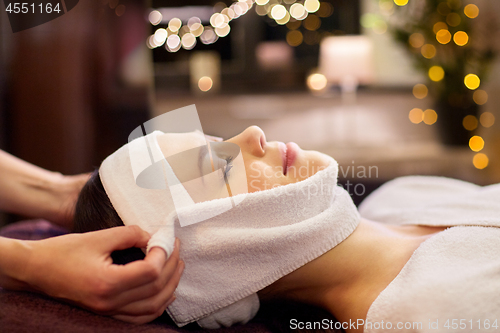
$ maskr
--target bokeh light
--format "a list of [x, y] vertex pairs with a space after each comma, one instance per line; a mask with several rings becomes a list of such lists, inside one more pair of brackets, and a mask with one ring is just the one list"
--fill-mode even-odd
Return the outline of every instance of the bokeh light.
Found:
[[451, 13], [447, 15], [446, 20], [447, 24], [453, 27], [454, 27], [458, 26], [461, 22], [461, 18], [459, 14], [455, 13]]
[[487, 103], [488, 99], [488, 96], [487, 92], [481, 89], [478, 89], [474, 91], [473, 95], [473, 99], [475, 103], [479, 105], [483, 105]]
[[160, 46], [164, 44], [168, 36], [168, 34], [166, 30], [162, 28], [156, 30], [154, 36], [155, 44], [158, 46]]
[[305, 0], [304, 5], [305, 8], [307, 12], [312, 13], [313, 13], [319, 10], [320, 6], [320, 2], [317, 0]]
[[419, 48], [423, 46], [425, 42], [425, 39], [423, 35], [419, 33], [414, 33], [410, 35], [409, 40], [410, 45], [415, 48]]
[[469, 40], [469, 37], [467, 33], [463, 31], [459, 31], [454, 34], [453, 39], [456, 44], [460, 46], [463, 46], [467, 44]]
[[422, 46], [421, 51], [422, 56], [423, 56], [428, 59], [435, 57], [436, 53], [436, 48], [434, 45], [430, 44], [426, 44]]
[[429, 69], [428, 73], [429, 77], [432, 81], [437, 82], [441, 81], [444, 77], [445, 73], [442, 67], [440, 66], [433, 66]]
[[474, 4], [469, 4], [465, 6], [464, 11], [465, 15], [470, 18], [472, 19], [477, 17], [479, 14], [479, 8]]
[[469, 146], [472, 151], [477, 152], [481, 151], [484, 147], [484, 141], [482, 137], [478, 136], [474, 136], [470, 138], [469, 142]]
[[151, 24], [156, 26], [157, 25], [162, 22], [162, 15], [159, 11], [155, 10], [154, 10], [152, 11], [151, 11], [148, 17], [149, 20]]
[[182, 21], [178, 18], [173, 18], [169, 21], [168, 25], [168, 29], [169, 27], [170, 31], [174, 32], [174, 33], [178, 31], [182, 25]]
[[200, 36], [200, 40], [201, 40], [203, 44], [211, 44], [217, 41], [218, 37], [217, 35], [211, 26], [205, 26], [204, 29], [203, 33]]
[[276, 24], [277, 23], [280, 25], [284, 25], [288, 23], [291, 17], [289, 13], [288, 12], [287, 10], [285, 13], [285, 15], [282, 19], [276, 20]]
[[214, 29], [217, 36], [220, 37], [224, 37], [228, 35], [230, 31], [230, 26], [228, 25], [223, 26], [225, 27], [218, 27]]
[[310, 74], [307, 78], [307, 86], [308, 86], [310, 90], [317, 91], [323, 90], [327, 85], [327, 81], [326, 77], [322, 74], [318, 73]]
[[418, 124], [423, 121], [423, 115], [424, 113], [422, 109], [418, 108], [413, 108], [409, 113], [409, 119], [412, 123], [417, 124]]
[[213, 81], [210, 77], [206, 76], [202, 76], [198, 81], [198, 86], [201, 91], [205, 92], [209, 91], [212, 87], [213, 85]]
[[290, 8], [290, 15], [294, 18], [298, 20], [299, 20], [307, 13], [303, 5], [299, 3], [294, 3]]
[[478, 76], [474, 74], [467, 74], [464, 79], [464, 83], [468, 89], [473, 90], [477, 89], [480, 85], [480, 80]]
[[494, 125], [495, 121], [495, 117], [492, 113], [488, 112], [483, 112], [480, 117], [480, 122], [483, 127], [488, 128]]
[[274, 6], [273, 6], [271, 11], [271, 15], [273, 19], [278, 20], [282, 19], [286, 16], [287, 12], [286, 8], [282, 5], [276, 5]]
[[428, 94], [428, 89], [426, 85], [422, 84], [416, 84], [413, 88], [413, 94], [416, 98], [421, 99], [425, 98]]
[[408, 4], [408, 0], [394, 0], [394, 3], [399, 6], [404, 6]]
[[440, 2], [437, 8], [438, 13], [443, 16], [447, 16], [450, 12], [450, 7], [447, 2], [448, 1], [444, 1]]
[[444, 22], [438, 22], [434, 24], [433, 28], [433, 32], [436, 34], [441, 30], [448, 30], [448, 25]]
[[317, 16], [313, 14], [311, 14], [305, 19], [303, 24], [306, 29], [312, 31], [314, 31], [318, 29], [321, 25], [321, 19]]
[[179, 36], [174, 34], [175, 35], [170, 35], [167, 39], [165, 44], [165, 48], [170, 52], [176, 52], [180, 49], [181, 45], [181, 40]]
[[187, 33], [182, 36], [181, 41], [182, 47], [187, 50], [190, 50], [195, 47], [196, 43], [196, 37], [191, 33]]
[[268, 3], [270, 1], [268, 0], [256, 0], [255, 3], [260, 6], [262, 6]]
[[444, 44], [446, 44], [450, 42], [452, 37], [450, 32], [446, 29], [442, 29], [438, 31], [436, 35], [436, 39], [439, 43]]
[[334, 8], [332, 4], [328, 2], [320, 2], [320, 6], [317, 12], [317, 15], [320, 17], [328, 17], [332, 15], [334, 11]]
[[286, 40], [289, 45], [295, 47], [300, 45], [303, 41], [303, 37], [302, 33], [298, 30], [291, 30], [293, 31], [289, 31], [286, 36]]
[[478, 125], [478, 120], [475, 116], [471, 115], [468, 115], [464, 117], [462, 123], [464, 128], [469, 131], [472, 131], [476, 129]]
[[435, 110], [429, 109], [428, 109], [423, 112], [423, 122], [428, 125], [430, 125], [434, 124], [437, 120], [438, 116]]
[[483, 169], [487, 167], [489, 163], [489, 160], [487, 156], [483, 153], [477, 153], [473, 158], [473, 165], [478, 169]]

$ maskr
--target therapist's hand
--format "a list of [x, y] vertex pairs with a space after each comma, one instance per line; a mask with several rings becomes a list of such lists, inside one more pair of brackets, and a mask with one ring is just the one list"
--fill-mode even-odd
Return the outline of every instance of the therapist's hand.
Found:
[[169, 304], [175, 300], [174, 292], [184, 268], [184, 263], [179, 260], [179, 243], [177, 239], [175, 248], [171, 256], [167, 261], [165, 251], [159, 248], [153, 248], [144, 259], [121, 265], [112, 264], [111, 253], [115, 250], [137, 247], [145, 248], [150, 237], [148, 233], [135, 226], [119, 227], [82, 234], [70, 234], [38, 241], [24, 242], [29, 259], [21, 270], [23, 273], [16, 279], [11, 279], [4, 287], [11, 289], [27, 289], [41, 292], [77, 305], [103, 315], [107, 315], [125, 321], [139, 324], [151, 321], [161, 315]]

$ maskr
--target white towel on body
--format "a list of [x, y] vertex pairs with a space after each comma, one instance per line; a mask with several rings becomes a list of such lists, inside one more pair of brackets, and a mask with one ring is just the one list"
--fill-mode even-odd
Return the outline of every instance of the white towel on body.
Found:
[[442, 232], [435, 234], [420, 245], [398, 275], [380, 294], [369, 308], [364, 333], [383, 332], [473, 332], [483, 331], [487, 325], [500, 325], [500, 184], [485, 186], [480, 186], [457, 180], [437, 177], [412, 176], [399, 178], [385, 184], [373, 193], [361, 204], [359, 209], [361, 216], [372, 220], [395, 224], [441, 226], [451, 227]]

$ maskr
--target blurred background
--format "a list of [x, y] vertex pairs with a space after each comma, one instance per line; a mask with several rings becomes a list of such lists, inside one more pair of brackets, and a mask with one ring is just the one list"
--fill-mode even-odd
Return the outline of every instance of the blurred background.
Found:
[[487, 0], [250, 0], [243, 1], [159, 0], [80, 0], [77, 6], [57, 19], [28, 30], [12, 33], [6, 12], [2, 9], [0, 17], [0, 148], [39, 166], [67, 174], [91, 171], [108, 155], [125, 143], [131, 130], [152, 117], [188, 104], [196, 104], [205, 133], [227, 138], [252, 125], [260, 125], [269, 140], [295, 141], [303, 148], [323, 151], [339, 161], [342, 184], [352, 186], [350, 192], [358, 203], [368, 192], [384, 182], [399, 176], [417, 174], [447, 176], [482, 184], [500, 182], [500, 56], [500, 7]]

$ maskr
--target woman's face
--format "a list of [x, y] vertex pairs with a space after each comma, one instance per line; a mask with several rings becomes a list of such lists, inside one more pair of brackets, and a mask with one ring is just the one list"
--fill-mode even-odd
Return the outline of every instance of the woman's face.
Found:
[[263, 131], [258, 126], [252, 126], [227, 141], [237, 144], [240, 148], [242, 153], [247, 176], [248, 192], [253, 192], [270, 189], [274, 187], [294, 183], [305, 179], [328, 166], [331, 160], [327, 155], [314, 151], [307, 151], [303, 150], [296, 144], [292, 142], [285, 144], [283, 142], [273, 141], [268, 142]]
[[[263, 131], [258, 126], [251, 126], [232, 138], [225, 141], [239, 145], [244, 163], [248, 188], [248, 192], [253, 192], [265, 190], [278, 186], [294, 183], [305, 179], [328, 166], [331, 160], [328, 156], [316, 151], [304, 151], [295, 143], [284, 144], [283, 142], [274, 141], [268, 142]], [[169, 156], [197, 146], [205, 145], [206, 141], [213, 142], [222, 140], [204, 135], [200, 132], [178, 134], [168, 133], [158, 138], [160, 146], [165, 156]]]

